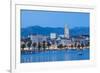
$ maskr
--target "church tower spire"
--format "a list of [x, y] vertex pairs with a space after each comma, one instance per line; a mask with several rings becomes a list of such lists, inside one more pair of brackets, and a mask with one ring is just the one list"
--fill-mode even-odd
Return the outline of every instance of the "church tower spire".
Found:
[[67, 25], [64, 25], [64, 38], [69, 38], [69, 30]]

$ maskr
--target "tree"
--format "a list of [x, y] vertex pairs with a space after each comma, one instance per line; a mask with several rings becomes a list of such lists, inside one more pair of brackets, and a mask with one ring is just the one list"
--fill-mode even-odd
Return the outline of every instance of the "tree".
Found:
[[43, 49], [45, 52], [46, 46], [46, 41], [43, 41]]
[[29, 51], [32, 43], [32, 42], [30, 39], [27, 43], [27, 45], [29, 49]]
[[59, 44], [61, 45], [58, 45], [58, 48], [63, 48], [63, 44]]
[[86, 45], [88, 48], [90, 44], [89, 42], [89, 40]]
[[38, 48], [39, 52], [41, 48], [41, 45], [39, 41], [38, 43]]
[[84, 46], [84, 44], [82, 42], [81, 45], [82, 49]]
[[73, 48], [73, 44], [71, 44], [71, 48]]
[[75, 42], [74, 46], [76, 49], [77, 45], [77, 42]]
[[34, 42], [33, 44], [32, 42], [32, 46], [35, 50], [35, 48], [37, 44]]
[[25, 46], [26, 48], [25, 43], [24, 43], [22, 44], [21, 45], [22, 50], [24, 50]]
[[48, 49], [51, 45], [48, 41], [47, 43]]
[[77, 46], [80, 50], [80, 44], [79, 44]]

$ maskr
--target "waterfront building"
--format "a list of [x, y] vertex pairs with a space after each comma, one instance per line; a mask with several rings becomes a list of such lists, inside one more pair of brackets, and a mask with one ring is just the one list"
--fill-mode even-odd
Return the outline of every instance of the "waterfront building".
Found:
[[58, 49], [57, 46], [58, 45], [52, 45], [48, 48], [51, 49]]
[[32, 43], [36, 43], [40, 42], [47, 41], [47, 36], [39, 35], [30, 35], [30, 40], [31, 38]]
[[57, 37], [56, 33], [50, 33], [50, 39], [56, 39]]
[[60, 34], [62, 35], [58, 35], [58, 37], [63, 38], [64, 38], [64, 34]]
[[69, 39], [68, 39], [62, 38], [64, 39], [61, 39], [59, 44], [63, 44], [65, 46], [69, 44], [72, 44], [72, 41]]

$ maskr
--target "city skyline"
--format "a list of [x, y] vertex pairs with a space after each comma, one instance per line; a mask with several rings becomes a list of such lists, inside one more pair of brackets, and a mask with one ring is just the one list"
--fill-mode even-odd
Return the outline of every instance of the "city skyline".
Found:
[[34, 26], [49, 27], [59, 27], [64, 28], [62, 27], [66, 24], [69, 28], [80, 27], [89, 27], [89, 13], [74, 12], [60, 12], [48, 11], [44, 11], [30, 10], [21, 10], [21, 28], [24, 28]]
[[90, 15], [89, 13], [79, 12], [70, 12], [52, 11], [34, 10], [24, 10], [22, 9], [20, 13], [21, 21], [20, 19], [21, 29], [20, 46], [20, 53], [21, 51], [20, 62], [23, 63], [40, 62], [44, 62], [61, 61], [65, 61], [80, 60], [89, 60], [90, 58], [90, 34], [89, 36], [90, 30], [90, 25], [89, 27], [90, 21]]

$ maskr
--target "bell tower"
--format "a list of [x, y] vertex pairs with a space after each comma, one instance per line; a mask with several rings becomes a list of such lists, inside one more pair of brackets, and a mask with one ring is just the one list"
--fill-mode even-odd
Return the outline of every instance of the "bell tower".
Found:
[[69, 38], [69, 29], [67, 25], [64, 25], [64, 38]]

